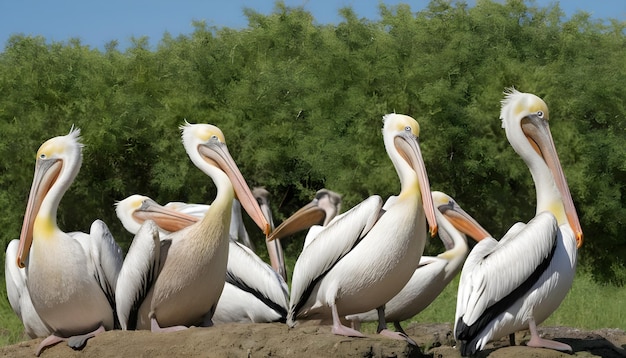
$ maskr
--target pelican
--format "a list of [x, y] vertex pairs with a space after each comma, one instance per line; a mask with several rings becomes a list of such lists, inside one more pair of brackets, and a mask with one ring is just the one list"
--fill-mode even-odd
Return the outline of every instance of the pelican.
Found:
[[116, 299], [119, 319], [123, 329], [150, 329], [154, 332], [178, 330], [194, 325], [211, 326], [213, 315], [225, 282], [229, 245], [229, 230], [233, 200], [236, 194], [243, 207], [263, 232], [269, 234], [269, 225], [229, 152], [226, 146], [224, 136], [220, 129], [210, 124], [187, 124], [182, 127], [182, 138], [185, 149], [193, 163], [213, 180], [217, 188], [217, 196], [201, 220], [160, 240], [156, 224], [151, 220], [146, 221], [134, 238], [119, 275]]
[[[212, 319], [214, 323], [238, 322], [242, 323], [247, 322], [261, 323], [266, 322], [285, 322], [288, 305], [288, 288], [286, 283], [278, 274], [247, 247], [230, 237], [229, 246], [226, 280], [223, 290], [218, 302]], [[163, 207], [150, 198], [142, 195], [133, 195], [117, 203], [116, 208], [117, 216], [129, 232], [136, 234], [146, 220], [153, 220], [160, 229], [160, 238], [172, 231], [178, 231], [200, 220], [200, 218], [182, 213], [167, 206]], [[265, 213], [269, 211], [265, 202], [261, 202], [261, 210]], [[271, 217], [267, 218], [271, 226]]]
[[26, 285], [26, 270], [17, 266], [15, 259], [17, 256], [19, 240], [12, 240], [7, 247], [5, 258], [5, 276], [7, 295], [11, 306], [16, 315], [20, 318], [24, 326], [25, 332], [30, 338], [47, 337], [53, 333], [51, 329], [43, 322], [35, 310]]
[[82, 147], [79, 129], [72, 129], [68, 135], [53, 138], [42, 144], [37, 153], [34, 176], [25, 214], [17, 255], [17, 266], [25, 269], [27, 288], [34, 308], [44, 324], [53, 333], [43, 340], [36, 350], [36, 356], [46, 347], [64, 340], [73, 348], [82, 348], [88, 339], [105, 330], [113, 329], [115, 324], [114, 313], [115, 308], [114, 301], [116, 281], [122, 262], [122, 253], [105, 224], [99, 220], [94, 221], [89, 233], [65, 233], [58, 228], [56, 219], [59, 202], [80, 169], [82, 158]]
[[468, 356], [483, 349], [487, 342], [527, 328], [531, 331], [531, 338], [527, 345], [533, 347], [541, 347], [570, 352], [572, 347], [562, 343], [540, 338], [537, 328], [560, 304], [571, 287], [574, 277], [577, 258], [577, 248], [582, 245], [583, 234], [568, 186], [560, 164], [548, 124], [549, 113], [546, 103], [537, 96], [512, 89], [505, 93], [501, 111], [502, 126], [511, 145], [529, 167], [536, 189], [536, 216], [526, 224], [516, 223], [499, 242], [492, 238], [486, 238], [476, 245], [468, 257], [462, 271], [458, 290], [455, 326], [455, 337], [461, 344], [461, 353]]
[[[437, 229], [430, 188], [418, 143], [419, 125], [412, 117], [396, 114], [389, 114], [384, 117], [383, 138], [386, 150], [395, 167], [400, 179], [401, 192], [384, 211], [381, 196], [372, 196], [337, 218], [321, 230], [300, 255], [294, 268], [287, 324], [294, 326], [296, 319], [324, 319], [333, 317], [332, 333], [341, 335], [363, 337], [362, 333], [342, 324], [340, 316], [368, 311], [377, 307], [379, 311], [379, 325], [386, 326], [383, 306], [407, 283], [416, 267], [424, 248], [427, 234], [427, 220], [433, 236]], [[378, 331], [384, 335], [398, 339], [408, 339], [405, 335], [385, 329]], [[296, 223], [300, 220], [295, 214], [280, 225], [289, 226], [291, 221]]]
[[[393, 322], [397, 332], [405, 333], [400, 322], [411, 318], [422, 311], [431, 304], [460, 270], [469, 250], [464, 233], [478, 241], [490, 236], [481, 226], [458, 205], [455, 200], [446, 194], [438, 191], [432, 191], [433, 203], [439, 211], [435, 211], [439, 232], [439, 236], [444, 244], [446, 251], [436, 256], [421, 256], [419, 263], [410, 280], [398, 294], [385, 304], [385, 318], [387, 322]], [[379, 318], [375, 309], [367, 312], [349, 316], [345, 318], [353, 322], [353, 326], [357, 329], [362, 321], [375, 321]]]

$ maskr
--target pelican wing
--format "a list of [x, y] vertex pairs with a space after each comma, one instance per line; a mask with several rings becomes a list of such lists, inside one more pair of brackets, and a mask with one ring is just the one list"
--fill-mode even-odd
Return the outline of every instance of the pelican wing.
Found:
[[368, 198], [342, 215], [338, 216], [318, 233], [302, 251], [294, 267], [292, 282], [290, 308], [290, 315], [294, 318], [311, 293], [316, 283], [369, 232], [380, 216], [383, 203], [381, 196], [374, 195]]
[[97, 220], [92, 223], [90, 230], [90, 255], [93, 261], [93, 265], [95, 269], [94, 273], [112, 307], [115, 307], [115, 289], [119, 272], [122, 266], [123, 260], [123, 256], [122, 251], [114, 239], [106, 224], [102, 220]]
[[29, 292], [26, 286], [26, 273], [24, 268], [19, 268], [16, 264], [16, 260], [19, 244], [19, 240], [15, 239], [10, 242], [6, 250], [5, 263], [5, 271], [6, 289], [9, 302], [13, 310], [23, 323], [26, 332], [31, 338], [44, 337], [50, 335], [52, 331], [41, 319], [35, 310], [31, 300]]
[[231, 284], [242, 290], [250, 293], [269, 307], [277, 312], [284, 318], [286, 318], [288, 302], [288, 287], [282, 277], [263, 261], [249, 248], [231, 239], [229, 243], [229, 251], [226, 282]]
[[457, 306], [455, 335], [462, 339], [480, 332], [486, 324], [501, 313], [533, 285], [547, 266], [554, 251], [558, 227], [555, 217], [551, 213], [545, 212], [538, 215], [524, 227], [517, 225], [499, 242], [491, 238], [484, 239], [476, 245], [468, 257], [464, 266], [459, 287]]
[[229, 236], [235, 240], [243, 242], [246, 246], [254, 250], [254, 246], [246, 230], [243, 220], [240, 202], [236, 199], [234, 199], [233, 202], [231, 214], [231, 221], [229, 231]]
[[26, 278], [25, 269], [19, 268], [16, 264], [16, 260], [19, 244], [19, 240], [16, 239], [11, 241], [7, 247], [5, 257], [5, 273], [6, 289], [9, 302], [13, 310], [20, 319], [22, 318], [20, 303], [20, 299], [23, 293], [27, 290], [26, 285]]
[[146, 220], [135, 236], [126, 256], [118, 277], [116, 288], [116, 302], [118, 319], [123, 330], [130, 329], [134, 329], [137, 319], [137, 314], [139, 307], [143, 301], [152, 285], [158, 275], [160, 265], [161, 245], [159, 238], [158, 228], [152, 220]]

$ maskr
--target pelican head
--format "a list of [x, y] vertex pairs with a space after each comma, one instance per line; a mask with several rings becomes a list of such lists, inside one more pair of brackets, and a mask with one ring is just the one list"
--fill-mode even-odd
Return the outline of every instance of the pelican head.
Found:
[[200, 220], [193, 216], [185, 214], [169, 208], [164, 207], [157, 203], [149, 197], [135, 194], [130, 196], [123, 200], [116, 203], [116, 214], [126, 230], [136, 235], [144, 221], [149, 219], [154, 221], [160, 229], [170, 232], [175, 232]]
[[[491, 236], [479, 223], [459, 206], [453, 198], [442, 192], [438, 191], [433, 191], [432, 194], [434, 205], [438, 210], [456, 229], [472, 238], [476, 241], [480, 241], [483, 239]], [[443, 236], [442, 239], [447, 250], [451, 249], [453, 245], [449, 237]]]
[[[533, 94], [520, 92], [514, 89], [505, 92], [505, 97], [502, 103], [501, 113], [502, 125], [506, 132], [507, 138], [515, 150], [525, 161], [533, 174], [541, 172], [541, 168], [548, 167], [552, 177], [550, 184], [544, 185], [548, 188], [557, 187], [556, 192], [549, 189], [544, 193], [540, 193], [538, 188], [538, 200], [546, 200], [548, 209], [554, 214], [560, 225], [568, 222], [574, 232], [578, 248], [582, 245], [583, 235], [578, 216], [576, 212], [566, 179], [561, 166], [549, 127], [549, 111], [545, 101]], [[542, 178], [534, 178], [535, 182], [550, 179]]]
[[218, 195], [220, 191], [220, 187], [229, 189], [228, 192], [236, 195], [242, 206], [263, 232], [268, 235], [270, 230], [270, 226], [263, 214], [250, 190], [227, 148], [225, 138], [222, 132], [218, 127], [208, 124], [191, 124], [187, 123], [181, 127], [183, 144], [190, 158], [194, 164], [212, 178], [218, 188]]
[[252, 192], [257, 201], [257, 203], [263, 212], [272, 229], [274, 229], [273, 225], [273, 216], [271, 212], [270, 205], [270, 194], [268, 190], [263, 187], [254, 187]]
[[313, 200], [308, 204], [304, 206], [282, 223], [271, 234], [268, 238], [269, 241], [286, 237], [304, 229], [309, 228], [314, 225], [320, 225], [325, 226], [336, 216], [340, 209], [341, 205], [341, 195], [325, 188], [317, 191]]
[[80, 141], [80, 130], [72, 128], [69, 134], [52, 138], [43, 143], [37, 152], [34, 175], [23, 223], [18, 251], [17, 262], [18, 267], [25, 267], [34, 235], [39, 236], [49, 236], [58, 228], [56, 222], [56, 210], [63, 195], [79, 171], [82, 161], [82, 145]]
[[431, 237], [435, 235], [437, 231], [437, 226], [429, 183], [419, 144], [420, 127], [417, 121], [411, 117], [404, 115], [392, 113], [384, 116], [383, 137], [386, 149], [395, 167], [401, 182], [402, 190], [399, 197], [403, 197], [403, 192], [411, 193], [415, 190], [419, 190], [421, 197], [425, 214], [430, 230]]

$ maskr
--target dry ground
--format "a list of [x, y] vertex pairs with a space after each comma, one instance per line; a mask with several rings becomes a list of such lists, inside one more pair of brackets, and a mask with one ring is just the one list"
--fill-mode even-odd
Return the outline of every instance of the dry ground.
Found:
[[[450, 324], [410, 324], [404, 329], [421, 347], [414, 347], [404, 342], [371, 335], [366, 338], [349, 338], [332, 335], [328, 326], [302, 325], [290, 329], [284, 324], [270, 324], [228, 324], [207, 328], [193, 328], [180, 332], [155, 334], [145, 331], [110, 331], [91, 339], [82, 351], [74, 351], [64, 343], [45, 349], [41, 356], [45, 358], [60, 357], [229, 357], [432, 357], [461, 357], [454, 345]], [[540, 327], [544, 337], [567, 343], [573, 347], [575, 357], [626, 357], [626, 334], [622, 330], [608, 329], [588, 331], [564, 327]], [[572, 355], [543, 349], [532, 349], [522, 344], [529, 339], [528, 332], [521, 332], [516, 335], [517, 346], [509, 347], [508, 338], [490, 344], [478, 357], [536, 357], [540, 358], [567, 357]], [[35, 348], [42, 339], [35, 339], [0, 348], [0, 357], [33, 357]]]

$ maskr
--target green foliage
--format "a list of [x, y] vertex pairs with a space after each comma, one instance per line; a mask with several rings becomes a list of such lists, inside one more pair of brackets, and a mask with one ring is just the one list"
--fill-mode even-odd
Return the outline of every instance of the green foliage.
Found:
[[[153, 51], [145, 38], [135, 39], [132, 47], [121, 52], [114, 41], [102, 52], [85, 46], [75, 39], [51, 43], [40, 37], [13, 36], [0, 54], [0, 187], [0, 240], [4, 246], [19, 235], [34, 164], [34, 153], [44, 140], [67, 133], [73, 124], [81, 129], [85, 146], [83, 168], [59, 205], [59, 225], [64, 231], [87, 230], [94, 219], [103, 218], [124, 248], [131, 239], [115, 217], [113, 203], [135, 193], [147, 194], [159, 202], [178, 201], [209, 203], [216, 192], [211, 181], [191, 164], [181, 146], [179, 126], [186, 122], [211, 122], [223, 129], [231, 152], [250, 186], [263, 185], [272, 193], [275, 218], [278, 223], [308, 201], [323, 186], [343, 194], [345, 210], [373, 193], [386, 197], [398, 192], [399, 182], [381, 141], [382, 115], [392, 112], [409, 114], [421, 122], [421, 145], [432, 188], [449, 193], [497, 238], [517, 221], [528, 221], [534, 214], [534, 190], [529, 171], [507, 142], [498, 118], [503, 89], [511, 86], [541, 96], [550, 106], [552, 132], [587, 239], [578, 256], [598, 281], [624, 284], [626, 247], [623, 243], [626, 193], [625, 49], [624, 21], [593, 21], [585, 12], [566, 19], [557, 4], [542, 9], [522, 0], [499, 1], [483, 0], [470, 7], [462, 2], [433, 0], [424, 11], [413, 12], [408, 5], [380, 6], [380, 21], [360, 20], [350, 7], [339, 10], [343, 20], [338, 25], [319, 25], [306, 10], [279, 2], [269, 16], [245, 9], [249, 27], [239, 30], [209, 27], [198, 21], [192, 34], [175, 38], [166, 34]], [[290, 254], [297, 254], [302, 242], [294, 238]], [[257, 230], [250, 232], [260, 248], [263, 238]]]

